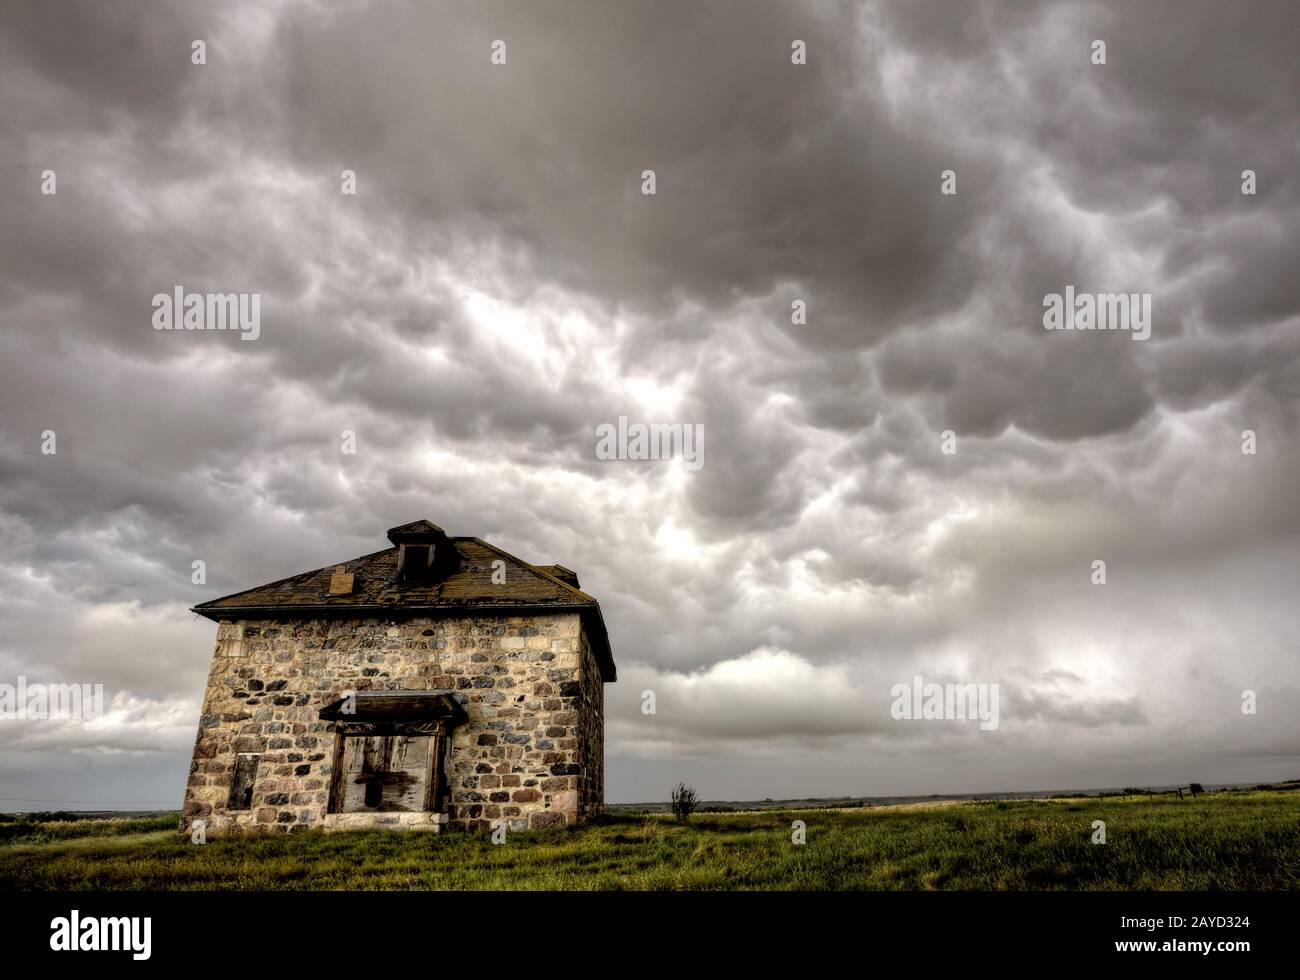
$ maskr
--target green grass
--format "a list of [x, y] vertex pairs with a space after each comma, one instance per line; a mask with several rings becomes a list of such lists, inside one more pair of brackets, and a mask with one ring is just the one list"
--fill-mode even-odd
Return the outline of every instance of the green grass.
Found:
[[24, 820], [0, 824], [0, 846], [41, 844], [85, 838], [107, 838], [176, 829], [180, 814], [140, 819], [60, 820], [31, 822]]
[[[582, 828], [514, 835], [498, 846], [485, 836], [454, 832], [440, 835], [359, 832], [326, 834], [316, 831], [190, 844], [175, 832], [175, 819], [83, 822], [81, 832], [54, 832], [37, 823], [0, 845], [0, 889], [977, 889], [1127, 889], [1252, 890], [1300, 888], [1300, 798], [1294, 793], [1241, 791], [1213, 793], [1185, 802], [1163, 796], [964, 803], [919, 807], [697, 814], [687, 827], [660, 816], [612, 817]], [[1092, 820], [1106, 821], [1108, 844], [1091, 844]], [[791, 844], [791, 821], [807, 823], [807, 844]]]

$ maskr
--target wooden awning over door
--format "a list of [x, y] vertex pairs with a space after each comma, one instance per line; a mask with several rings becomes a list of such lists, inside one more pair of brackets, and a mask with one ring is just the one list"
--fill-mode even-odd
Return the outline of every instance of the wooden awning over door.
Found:
[[345, 734], [447, 734], [454, 728], [468, 720], [465, 710], [448, 690], [429, 690], [425, 691], [360, 691], [349, 697], [339, 699], [320, 709], [319, 716], [322, 720], [335, 722]]

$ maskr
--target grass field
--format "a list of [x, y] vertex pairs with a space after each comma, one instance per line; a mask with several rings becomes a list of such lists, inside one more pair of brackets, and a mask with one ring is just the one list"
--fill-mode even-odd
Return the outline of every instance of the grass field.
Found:
[[[759, 813], [697, 814], [686, 827], [661, 816], [612, 816], [584, 828], [513, 835], [501, 846], [478, 834], [307, 833], [190, 843], [176, 834], [176, 818], [0, 824], [0, 890], [20, 889], [814, 889], [1110, 889], [1267, 890], [1300, 888], [1300, 793], [1232, 790], [1181, 801], [1168, 796], [956, 803], [845, 810], [768, 811]], [[1093, 820], [1106, 821], [1107, 844], [1091, 844]], [[791, 843], [793, 820], [806, 822], [806, 845]]]

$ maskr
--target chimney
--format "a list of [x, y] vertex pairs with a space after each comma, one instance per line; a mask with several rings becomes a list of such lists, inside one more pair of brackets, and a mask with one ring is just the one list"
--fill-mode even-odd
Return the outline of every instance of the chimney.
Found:
[[354, 584], [354, 574], [346, 571], [344, 567], [340, 565], [333, 569], [329, 585], [329, 594], [333, 596], [348, 595], [353, 592]]

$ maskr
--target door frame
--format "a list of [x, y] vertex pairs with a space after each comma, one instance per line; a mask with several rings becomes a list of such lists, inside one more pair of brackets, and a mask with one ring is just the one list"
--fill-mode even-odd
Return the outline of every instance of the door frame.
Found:
[[425, 794], [423, 812], [442, 812], [445, 801], [445, 767], [443, 759], [447, 734], [446, 720], [372, 723], [362, 722], [336, 722], [335, 726], [331, 773], [326, 813], [342, 813], [343, 791], [343, 764], [346, 739], [377, 736], [422, 736], [430, 738], [425, 774]]

